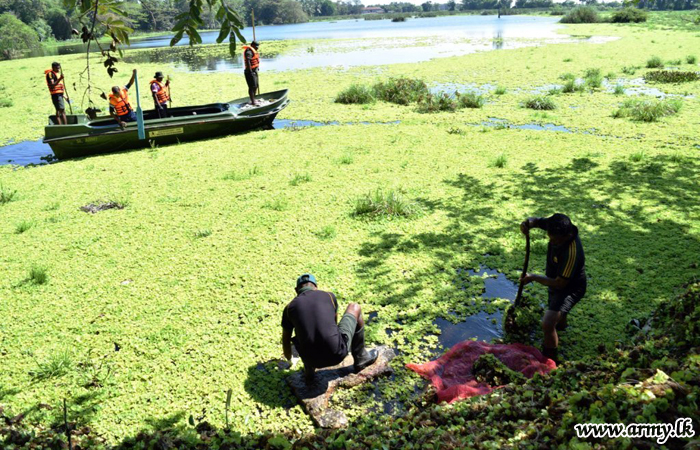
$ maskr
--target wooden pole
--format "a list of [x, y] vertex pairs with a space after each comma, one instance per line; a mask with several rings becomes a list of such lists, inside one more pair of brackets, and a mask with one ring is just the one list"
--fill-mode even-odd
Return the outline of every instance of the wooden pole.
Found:
[[71, 114], [72, 115], [73, 115], [72, 104], [70, 100], [69, 96], [67, 92], [68, 86], [66, 81], [62, 70], [62, 65], [60, 74], [63, 79], [65, 97], [67, 102], [68, 102]]
[[[253, 41], [256, 41], [255, 24], [254, 9], [251, 9], [252, 26], [253, 32]], [[258, 80], [257, 95], [260, 95], [260, 91], [259, 74], [258, 75]]]

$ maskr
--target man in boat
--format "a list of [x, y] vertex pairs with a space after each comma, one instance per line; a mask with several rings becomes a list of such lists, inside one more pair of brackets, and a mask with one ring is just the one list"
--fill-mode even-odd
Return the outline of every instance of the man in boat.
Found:
[[111, 89], [111, 94], [109, 95], [110, 109], [110, 114], [117, 122], [121, 128], [125, 128], [127, 122], [137, 121], [137, 119], [129, 100], [128, 91], [134, 82], [136, 74], [136, 69], [134, 69], [130, 80], [122, 89], [118, 86], [113, 86]]
[[313, 383], [315, 369], [333, 366], [341, 363], [350, 351], [354, 360], [354, 371], [358, 372], [374, 363], [378, 356], [377, 350], [366, 351], [364, 343], [364, 322], [360, 307], [357, 303], [350, 303], [340, 321], [337, 322], [338, 303], [334, 293], [318, 290], [316, 278], [311, 274], [305, 273], [298, 278], [296, 284], [296, 296], [284, 309], [281, 323], [283, 328], [282, 341], [284, 356], [291, 361], [293, 342], [304, 364], [306, 383]]
[[163, 85], [163, 81], [164, 77], [162, 72], [158, 71], [155, 74], [153, 79], [150, 84], [156, 112], [157, 112], [159, 118], [168, 118], [168, 101], [170, 100], [169, 91], [170, 81], [169, 77]]
[[563, 331], [567, 326], [567, 315], [571, 310], [585, 295], [587, 284], [585, 269], [585, 257], [577, 228], [566, 215], [557, 213], [548, 218], [539, 218], [531, 217], [521, 223], [520, 229], [526, 235], [532, 227], [546, 230], [549, 239], [545, 275], [539, 275], [527, 273], [520, 279], [526, 284], [533, 281], [548, 287], [548, 308], [542, 320], [542, 327], [544, 335], [543, 354], [550, 359], [557, 360], [558, 346], [558, 337], [557, 330]]
[[65, 87], [63, 82], [64, 78], [61, 69], [60, 63], [53, 61], [51, 70], [46, 70], [45, 73], [46, 81], [56, 113], [56, 119], [59, 125], [67, 125], [67, 118], [65, 112], [65, 107], [64, 100], [69, 101], [68, 95], [66, 94]]
[[245, 67], [244, 73], [248, 89], [251, 105], [258, 105], [255, 99], [255, 96], [258, 89], [258, 73], [260, 62], [259, 54], [258, 50], [259, 44], [257, 41], [252, 41], [250, 46], [243, 46]]

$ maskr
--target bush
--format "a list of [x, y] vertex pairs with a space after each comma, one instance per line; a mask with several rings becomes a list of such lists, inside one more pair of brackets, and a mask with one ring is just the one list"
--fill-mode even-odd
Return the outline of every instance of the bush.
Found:
[[392, 78], [385, 82], [376, 83], [373, 88], [375, 97], [381, 100], [392, 103], [403, 105], [418, 101], [418, 99], [429, 94], [427, 86], [422, 80], [406, 78]]
[[11, 13], [5, 13], [0, 15], [0, 30], [3, 30], [0, 34], [0, 59], [10, 59], [23, 56], [23, 54], [40, 48], [39, 36], [32, 28], [21, 21]]
[[524, 103], [524, 107], [535, 110], [552, 110], [556, 109], [556, 105], [550, 97], [546, 96], [537, 96], [527, 99]]
[[653, 56], [647, 60], [646, 65], [647, 68], [663, 68], [664, 64], [661, 58], [657, 56]]
[[489, 167], [502, 168], [504, 168], [507, 164], [507, 155], [504, 153], [502, 153], [488, 163]]
[[457, 109], [458, 105], [455, 99], [446, 94], [436, 95], [429, 94], [419, 100], [417, 111], [421, 113], [434, 113], [444, 111], [448, 111], [452, 112]]
[[614, 89], [614, 94], [617, 95], [623, 95], [625, 94], [625, 90], [623, 85], [619, 84], [617, 84]]
[[647, 82], [670, 83], [676, 83], [696, 81], [700, 79], [700, 73], [689, 71], [665, 70], [659, 70], [657, 71], [650, 71], [643, 77]]
[[0, 108], [11, 107], [13, 106], [13, 103], [11, 99], [7, 98], [0, 98]]
[[406, 18], [402, 16], [398, 16], [400, 17], [395, 17], [390, 20], [393, 22], [405, 22], [406, 20]]
[[358, 216], [367, 216], [408, 217], [416, 214], [419, 210], [417, 206], [403, 198], [401, 194], [393, 190], [384, 193], [381, 189], [372, 192], [356, 200], [353, 215]]
[[474, 92], [467, 92], [469, 93], [461, 94], [457, 93], [457, 102], [459, 108], [481, 108], [485, 103], [484, 97]]
[[635, 66], [625, 66], [621, 69], [622, 73], [629, 75], [634, 75], [639, 67]]
[[507, 92], [507, 88], [499, 85], [495, 90], [494, 93], [496, 95], [503, 95]]
[[579, 24], [582, 23], [596, 23], [600, 21], [598, 15], [597, 11], [593, 8], [589, 6], [581, 6], [575, 8], [567, 14], [563, 16], [560, 22], [563, 23]]
[[637, 23], [646, 22], [648, 16], [647, 12], [633, 7], [627, 7], [615, 12], [611, 18], [611, 22], [616, 23]]
[[694, 55], [688, 55], [686, 58], [686, 63], [688, 64], [692, 64], [692, 65], [696, 64], [697, 60], [696, 56]]
[[673, 115], [679, 112], [682, 106], [682, 101], [678, 99], [663, 100], [649, 99], [639, 99], [635, 98], [626, 100], [619, 109], [612, 114], [614, 118], [628, 117], [636, 121], [653, 122], [658, 120], [663, 117]]
[[0, 205], [2, 205], [8, 203], [13, 200], [17, 192], [16, 190], [12, 190], [4, 187], [0, 184]]
[[375, 99], [372, 90], [362, 85], [354, 84], [338, 94], [335, 99], [335, 103], [350, 104], [364, 104], [373, 102]]
[[42, 266], [32, 266], [29, 272], [28, 279], [29, 281], [35, 283], [33, 284], [40, 285], [45, 284], [48, 280], [48, 276], [46, 268]]

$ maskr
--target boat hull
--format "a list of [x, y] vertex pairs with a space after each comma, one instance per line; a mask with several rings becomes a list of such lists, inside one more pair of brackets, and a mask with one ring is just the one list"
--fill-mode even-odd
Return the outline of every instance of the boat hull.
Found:
[[[184, 108], [174, 108], [170, 111], [176, 116], [165, 119], [145, 120], [146, 140], [139, 140], [135, 121], [130, 123], [122, 130], [115, 122], [108, 118], [98, 118], [92, 121], [82, 120], [70, 125], [50, 125], [46, 127], [46, 137], [43, 141], [50, 145], [56, 157], [60, 160], [121, 151], [193, 141], [235, 134], [260, 128], [270, 126], [278, 113], [288, 105], [287, 90], [260, 95], [260, 98], [270, 101], [262, 107], [243, 107], [248, 99], [239, 99], [228, 103], [207, 105]], [[155, 118], [155, 111], [149, 112]]]

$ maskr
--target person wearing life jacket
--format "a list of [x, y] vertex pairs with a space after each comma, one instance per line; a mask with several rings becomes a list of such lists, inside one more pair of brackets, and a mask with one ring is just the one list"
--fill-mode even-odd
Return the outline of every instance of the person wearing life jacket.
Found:
[[60, 63], [56, 62], [52, 62], [52, 69], [44, 71], [45, 75], [46, 81], [56, 113], [56, 119], [59, 125], [63, 125], [67, 124], [67, 119], [65, 111], [64, 97], [67, 101], [68, 99], [63, 81], [64, 79], [61, 69]]
[[159, 118], [168, 118], [168, 101], [170, 100], [169, 91], [170, 80], [168, 79], [163, 85], [163, 73], [159, 71], [155, 73], [154, 78], [150, 83], [152, 96], [154, 101], [155, 108]]
[[137, 121], [137, 119], [129, 100], [128, 91], [135, 81], [136, 69], [134, 69], [130, 80], [122, 89], [118, 86], [113, 86], [108, 99], [110, 104], [110, 115], [116, 120], [120, 127], [125, 128], [127, 122]]
[[258, 71], [260, 63], [260, 59], [258, 50], [259, 44], [257, 41], [252, 41], [250, 46], [243, 46], [245, 68], [244, 73], [247, 85], [248, 85], [249, 96], [251, 101], [251, 105], [258, 105], [255, 99], [255, 95], [258, 89]]

